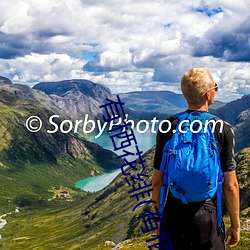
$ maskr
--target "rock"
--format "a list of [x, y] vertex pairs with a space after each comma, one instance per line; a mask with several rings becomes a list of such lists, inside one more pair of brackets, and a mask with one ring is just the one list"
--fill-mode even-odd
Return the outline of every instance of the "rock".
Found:
[[242, 231], [246, 231], [249, 232], [250, 230], [250, 220], [246, 220], [246, 221], [241, 222], [241, 229]]
[[125, 240], [121, 242], [116, 245], [115, 244], [115, 248], [114, 246], [111, 250], [118, 250], [122, 248], [122, 246], [126, 244], [126, 245], [130, 243], [131, 241], [131, 239], [127, 239], [129, 240]]
[[0, 219], [0, 229], [4, 227], [7, 223], [8, 222], [4, 219]]
[[105, 241], [105, 246], [116, 246], [116, 244], [112, 241]]

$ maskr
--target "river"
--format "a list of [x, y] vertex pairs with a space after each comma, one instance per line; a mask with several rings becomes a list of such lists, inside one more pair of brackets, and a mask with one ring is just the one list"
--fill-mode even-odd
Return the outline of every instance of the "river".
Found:
[[[89, 177], [79, 181], [75, 184], [76, 187], [86, 191], [94, 192], [95, 191], [99, 191], [110, 183], [121, 171], [120, 169], [119, 169], [112, 172], [106, 173], [102, 175], [98, 176]], [[152, 147], [155, 143], [156, 134], [151, 132], [150, 130], [144, 133], [139, 133], [134, 129], [133, 131], [135, 135], [137, 142], [139, 150], [145, 152]], [[114, 147], [110, 138], [111, 134], [107, 133], [103, 133], [99, 138], [91, 137], [89, 140], [98, 144], [105, 148], [113, 151], [114, 153]], [[133, 152], [135, 148], [134, 144], [126, 148], [126, 150]], [[137, 158], [135, 157], [130, 157], [129, 159], [127, 158], [125, 159], [131, 160]], [[119, 155], [117, 151], [115, 152]]]
[[[8, 215], [10, 215], [13, 213], [11, 212], [4, 214], [0, 216], [0, 229], [1, 229], [7, 224], [7, 220], [3, 219], [4, 218]], [[14, 214], [15, 213], [19, 213], [20, 211], [19, 212], [19, 207], [16, 207]], [[0, 239], [2, 239], [2, 235], [0, 233]]]

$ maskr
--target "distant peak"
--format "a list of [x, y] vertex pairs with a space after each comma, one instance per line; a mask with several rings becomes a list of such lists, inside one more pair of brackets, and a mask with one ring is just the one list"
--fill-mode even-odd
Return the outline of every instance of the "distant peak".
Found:
[[54, 82], [42, 82], [37, 84], [32, 88], [34, 89], [42, 91], [49, 95], [53, 95], [51, 94], [57, 95], [61, 97], [64, 97], [70, 94], [79, 93], [79, 92], [85, 95], [99, 100], [111, 95], [111, 91], [105, 86], [101, 84], [94, 83], [88, 80], [80, 79], [69, 79], [71, 80], [66, 80]]
[[0, 84], [13, 84], [8, 78], [1, 76], [0, 77]]

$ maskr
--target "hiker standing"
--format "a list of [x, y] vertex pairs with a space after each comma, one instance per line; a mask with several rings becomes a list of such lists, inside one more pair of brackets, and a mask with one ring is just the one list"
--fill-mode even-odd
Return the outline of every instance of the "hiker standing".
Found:
[[[240, 233], [239, 210], [239, 189], [236, 177], [236, 163], [234, 157], [234, 146], [235, 142], [233, 129], [229, 124], [218, 118], [208, 113], [208, 106], [213, 103], [218, 86], [207, 69], [199, 68], [195, 68], [185, 73], [181, 81], [181, 88], [188, 105], [188, 109], [184, 112], [175, 115], [168, 118], [172, 125], [170, 130], [166, 134], [168, 123], [162, 125], [162, 130], [157, 132], [153, 177], [152, 181], [153, 187], [152, 199], [156, 202], [162, 218], [164, 233], [169, 233], [174, 250], [209, 250], [221, 250], [235, 246], [239, 243]], [[225, 231], [221, 213], [221, 201], [222, 191], [227, 210], [229, 214], [231, 223], [230, 227]], [[207, 121], [211, 122], [205, 132]], [[157, 230], [157, 234], [163, 233]], [[214, 131], [211, 130], [214, 124]]]

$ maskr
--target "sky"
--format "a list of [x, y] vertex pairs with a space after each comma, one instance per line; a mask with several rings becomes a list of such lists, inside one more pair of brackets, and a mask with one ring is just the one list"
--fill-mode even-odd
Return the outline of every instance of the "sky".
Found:
[[73, 0], [9, 0], [0, 2], [0, 75], [7, 77], [15, 83], [25, 84], [32, 86], [39, 82], [46, 81], [56, 81], [68, 79], [85, 79], [105, 85], [111, 89], [112, 93], [121, 93], [133, 91], [168, 90], [180, 93], [180, 80], [184, 73], [194, 67], [207, 67], [220, 87], [216, 99], [227, 102], [250, 93], [250, 0], [215, 0], [205, 1], [193, 0], [187, 1], [165, 0]]

